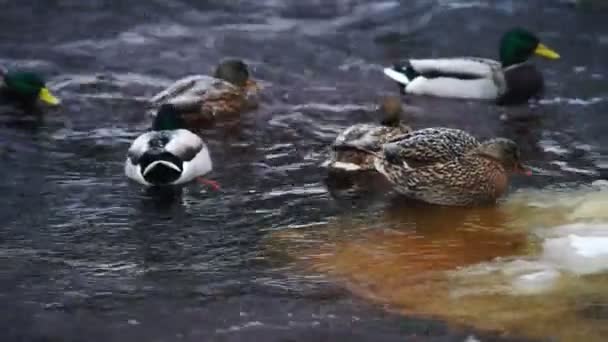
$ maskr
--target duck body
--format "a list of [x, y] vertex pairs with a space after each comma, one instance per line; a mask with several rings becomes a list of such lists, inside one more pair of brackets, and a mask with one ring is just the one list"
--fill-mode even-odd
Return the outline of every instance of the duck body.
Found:
[[141, 135], [135, 139], [128, 151], [125, 166], [125, 173], [127, 177], [147, 187], [159, 187], [185, 184], [212, 171], [212, 164], [207, 146], [200, 137], [186, 129], [175, 127], [160, 130], [156, 122], [164, 120], [167, 115], [167, 104], [160, 109], [152, 130]]
[[395, 190], [402, 195], [431, 204], [451, 206], [465, 206], [489, 203], [495, 200], [503, 194], [507, 187], [507, 179], [505, 175], [505, 170], [496, 163], [486, 159], [466, 155], [447, 162], [411, 168], [405, 168], [388, 163], [384, 163], [378, 166], [379, 171], [393, 184]]
[[388, 97], [383, 99], [378, 109], [379, 114], [384, 116], [379, 124], [373, 123], [363, 123], [350, 126], [338, 135], [331, 147], [329, 159], [324, 164], [330, 170], [339, 171], [371, 171], [375, 170], [373, 153], [379, 152], [384, 144], [405, 134], [411, 131], [410, 127], [402, 123], [400, 117], [402, 110], [401, 99], [397, 97]]
[[234, 117], [245, 111], [257, 108], [256, 97], [257, 85], [249, 77], [249, 73], [245, 64], [241, 61], [229, 60], [219, 65], [214, 76], [202, 75], [193, 75], [185, 77], [177, 81], [150, 99], [150, 112], [153, 117], [161, 104], [172, 104], [182, 115], [189, 127], [203, 126], [212, 123], [218, 119]]
[[534, 97], [539, 96], [544, 89], [544, 79], [539, 70], [532, 64], [527, 62], [502, 68], [501, 63], [495, 60], [471, 57], [464, 57], [460, 58], [428, 59], [409, 60], [384, 70], [385, 74], [402, 85], [404, 92], [410, 94], [462, 99], [495, 101], [499, 104], [503, 105], [523, 103]]
[[520, 29], [513, 29], [503, 36], [500, 46], [500, 60], [474, 57], [445, 58], [431, 59], [411, 59], [400, 62], [384, 69], [384, 74], [399, 84], [401, 89], [402, 93], [409, 94], [461, 99], [494, 101], [500, 105], [520, 104], [540, 95], [544, 89], [544, 80], [542, 74], [528, 59], [535, 54], [551, 59], [559, 58], [558, 54], [539, 42], [538, 38], [526, 30]]
[[374, 156], [368, 151], [380, 151], [383, 144], [412, 130], [407, 125], [399, 125], [395, 127], [368, 123], [363, 123], [354, 125], [349, 127], [338, 136], [332, 145], [329, 160], [325, 163], [329, 169], [347, 171], [371, 171], [375, 169], [374, 164]]
[[426, 128], [418, 130], [412, 131], [400, 137], [391, 140], [382, 146], [381, 151], [385, 159], [393, 164], [400, 164], [408, 167], [417, 165], [432, 164], [450, 161], [479, 146], [479, 141], [473, 136], [463, 130], [448, 128]]
[[151, 108], [151, 112], [155, 113], [159, 106], [166, 103], [172, 104], [183, 113], [184, 120], [191, 126], [195, 126], [202, 125], [213, 122], [219, 118], [235, 116], [244, 111], [255, 108], [255, 103], [251, 101], [246, 89], [242, 89], [226, 81], [211, 76], [203, 75], [192, 75], [179, 80], [150, 99]]
[[411, 198], [432, 204], [455, 206], [465, 206], [495, 202], [508, 188], [509, 173], [518, 170], [524, 170], [519, 161], [519, 151], [515, 143], [507, 139], [497, 138], [481, 143], [464, 131], [444, 128], [432, 128], [412, 132], [399, 141], [394, 141], [384, 145], [382, 151], [374, 158], [376, 169], [387, 178], [397, 192]]

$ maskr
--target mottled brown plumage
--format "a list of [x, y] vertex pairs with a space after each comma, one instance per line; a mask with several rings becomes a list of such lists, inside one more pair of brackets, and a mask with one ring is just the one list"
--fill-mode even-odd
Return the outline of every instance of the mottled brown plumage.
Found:
[[[497, 198], [504, 194], [508, 187], [510, 173], [524, 170], [520, 163], [519, 149], [513, 141], [502, 138], [492, 139], [480, 144], [465, 132], [446, 129], [429, 129], [436, 131], [427, 139], [406, 139], [407, 143], [394, 142], [386, 145], [381, 153], [376, 155], [375, 166], [393, 185], [396, 191], [406, 196], [432, 204], [459, 206], [464, 206], [495, 202]], [[445, 146], [455, 147], [449, 150]], [[399, 147], [406, 151], [398, 151]], [[433, 141], [442, 143], [428, 143]]]
[[381, 150], [382, 145], [391, 140], [399, 137], [411, 131], [410, 127], [401, 123], [400, 117], [402, 109], [400, 99], [395, 97], [388, 97], [382, 100], [378, 110], [383, 117], [380, 124], [367, 123], [350, 126], [337, 137], [332, 146], [329, 159], [326, 163], [330, 169], [337, 169], [347, 171], [370, 171], [375, 169], [374, 164], [374, 156], [369, 152], [377, 152]]
[[236, 60], [228, 60], [221, 63], [217, 68], [213, 76], [201, 75], [189, 76], [179, 80], [155, 96], [150, 100], [151, 106], [150, 110], [153, 116], [160, 104], [168, 103], [173, 104], [182, 114], [187, 123], [189, 128], [194, 128], [207, 125], [219, 119], [227, 119], [237, 117], [240, 113], [257, 108], [257, 84], [249, 78], [249, 72], [246, 65], [242, 61]]

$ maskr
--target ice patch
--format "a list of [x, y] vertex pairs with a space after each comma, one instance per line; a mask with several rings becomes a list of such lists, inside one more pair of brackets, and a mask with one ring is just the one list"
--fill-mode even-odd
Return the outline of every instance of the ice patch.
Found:
[[598, 273], [608, 270], [608, 226], [600, 231], [596, 230], [588, 231], [581, 229], [580, 234], [569, 234], [565, 236], [547, 239], [543, 244], [543, 252], [541, 258], [546, 261], [554, 264], [561, 269], [580, 275]]

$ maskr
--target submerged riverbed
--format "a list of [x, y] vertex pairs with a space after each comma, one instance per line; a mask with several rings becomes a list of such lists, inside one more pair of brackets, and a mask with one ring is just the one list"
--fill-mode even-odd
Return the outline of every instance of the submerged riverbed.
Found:
[[[606, 274], [600, 269], [583, 275], [561, 266], [544, 243], [581, 227], [586, 233], [606, 227], [605, 192], [596, 181], [607, 178], [608, 72], [608, 32], [603, 11], [581, 11], [562, 1], [473, 1], [415, 0], [406, 2], [354, 0], [332, 1], [198, 1], [158, 0], [136, 3], [64, 1], [0, 1], [0, 64], [38, 69], [49, 76], [50, 84], [65, 105], [48, 113], [43, 120], [0, 115], [0, 204], [0, 295], [4, 305], [3, 341], [175, 341], [308, 340], [399, 341], [405, 339], [463, 341], [471, 335], [486, 342], [525, 338], [598, 341], [606, 338]], [[467, 129], [482, 138], [500, 135], [516, 140], [535, 176], [514, 178], [510, 193], [496, 208], [460, 209], [429, 207], [396, 199], [380, 178], [330, 179], [321, 165], [335, 136], [351, 123], [376, 121], [375, 107], [381, 97], [398, 91], [381, 73], [382, 66], [401, 56], [496, 56], [499, 34], [516, 24], [528, 27], [563, 56], [559, 61], [536, 61], [546, 77], [547, 90], [539, 104], [500, 109], [489, 104], [421, 98], [403, 98], [410, 107], [405, 117], [413, 127], [446, 126]], [[222, 57], [244, 58], [263, 87], [260, 109], [242, 116], [242, 121], [203, 132], [214, 160], [215, 171], [209, 176], [222, 184], [222, 192], [208, 192], [197, 186], [188, 187], [178, 201], [161, 201], [125, 179], [122, 167], [129, 142], [149, 126], [144, 100], [177, 78], [191, 73], [209, 73]], [[543, 282], [527, 282], [538, 271]]]
[[363, 297], [385, 305], [392, 311], [446, 319], [452, 322], [517, 335], [542, 339], [552, 337], [562, 341], [604, 341], [608, 333], [605, 326], [607, 298], [605, 288], [607, 283], [605, 241], [608, 235], [605, 208], [608, 203], [608, 184], [601, 183], [580, 189], [522, 190], [496, 208], [461, 209], [420, 206], [406, 210], [389, 206], [381, 216], [368, 218], [341, 218], [327, 224], [277, 232], [270, 239], [273, 249], [290, 258], [290, 267], [306, 274], [321, 274]]

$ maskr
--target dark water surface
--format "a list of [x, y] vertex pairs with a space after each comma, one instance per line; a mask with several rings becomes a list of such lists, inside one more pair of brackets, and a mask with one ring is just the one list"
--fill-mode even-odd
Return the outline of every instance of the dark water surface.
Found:
[[[154, 0], [146, 1], [0, 0], [0, 64], [31, 67], [49, 74], [50, 85], [65, 103], [41, 121], [0, 117], [0, 222], [0, 288], [2, 341], [396, 341], [463, 341], [468, 335], [485, 336], [484, 332], [451, 328], [445, 322], [390, 314], [343, 289], [319, 274], [294, 271], [266, 240], [271, 233], [353, 216], [376, 216], [385, 209], [383, 199], [333, 198], [325, 183], [326, 173], [320, 165], [333, 138], [348, 125], [376, 119], [373, 112], [379, 97], [397, 91], [383, 76], [380, 67], [400, 56], [496, 55], [498, 36], [513, 25], [526, 25], [563, 56], [557, 62], [539, 61], [549, 88], [540, 104], [499, 110], [488, 104], [418, 98], [407, 101], [421, 110], [410, 117], [413, 127], [438, 125], [465, 128], [482, 137], [501, 135], [516, 139], [537, 176], [514, 180], [513, 188], [539, 188], [551, 183], [586, 183], [607, 177], [608, 115], [608, 29], [605, 12], [580, 12], [558, 1], [457, 1], [283, 0], [202, 1]], [[222, 184], [222, 192], [208, 192], [196, 186], [188, 187], [179, 201], [159, 201], [125, 179], [122, 166], [130, 141], [149, 125], [143, 100], [179, 77], [194, 73], [209, 73], [217, 61], [228, 56], [244, 58], [264, 87], [261, 109], [243, 116], [240, 124], [203, 132], [216, 166], [211, 177]], [[491, 334], [482, 341], [502, 339]]]

